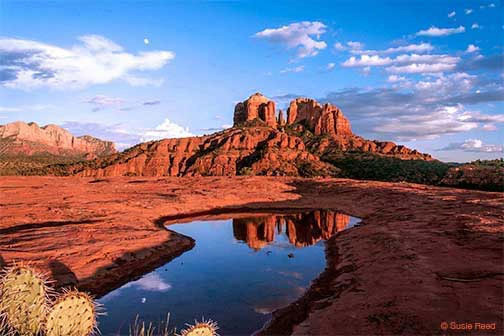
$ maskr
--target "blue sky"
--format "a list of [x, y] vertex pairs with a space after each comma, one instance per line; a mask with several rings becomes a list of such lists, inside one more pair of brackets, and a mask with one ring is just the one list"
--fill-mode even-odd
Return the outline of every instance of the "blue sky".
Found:
[[0, 0], [0, 124], [18, 120], [60, 124], [77, 135], [89, 134], [116, 142], [122, 148], [149, 139], [209, 133], [230, 125], [235, 104], [258, 90], [275, 101], [283, 109], [294, 96], [307, 96], [339, 106], [350, 120], [355, 133], [370, 139], [391, 140], [432, 154], [441, 160], [456, 161], [502, 157], [504, 128], [503, 43], [504, 26], [501, 1], [372, 1], [284, 2], [238, 1], [232, 2], [108, 1], [14, 1]]

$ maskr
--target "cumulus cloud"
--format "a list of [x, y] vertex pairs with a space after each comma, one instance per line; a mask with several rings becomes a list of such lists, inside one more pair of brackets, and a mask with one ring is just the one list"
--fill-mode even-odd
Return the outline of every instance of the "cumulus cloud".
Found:
[[473, 44], [469, 44], [466, 50], [467, 53], [472, 53], [480, 50], [481, 49]]
[[0, 38], [0, 84], [7, 87], [27, 89], [41, 87], [48, 87], [60, 89], [85, 87], [96, 84], [102, 84], [117, 80], [124, 80], [133, 85], [145, 85], [152, 84], [151, 79], [139, 77], [134, 73], [160, 69], [176, 56], [172, 51], [159, 51], [141, 52], [137, 54], [128, 53], [119, 45], [103, 36], [93, 35], [79, 36], [79, 43], [69, 48], [60, 47], [35, 41], [10, 38]]
[[448, 16], [450, 18], [454, 17], [456, 14], [456, 13], [457, 12], [453, 11], [449, 13]]
[[391, 118], [373, 129], [376, 132], [394, 135], [399, 139], [403, 140], [420, 139], [433, 139], [445, 134], [450, 134], [468, 131], [478, 127], [478, 123], [465, 121], [460, 117], [465, 113], [463, 105], [445, 106], [437, 108], [429, 113], [421, 114], [402, 115]]
[[[352, 122], [352, 126], [358, 134], [385, 139], [395, 138], [399, 140], [430, 139], [438, 137], [444, 134], [452, 134], [477, 129], [487, 130], [496, 129], [498, 124], [504, 123], [504, 115], [484, 113], [470, 109], [471, 105], [493, 102], [504, 101], [504, 90], [497, 81], [491, 82], [486, 81], [482, 82], [478, 77], [465, 73], [455, 73], [447, 75], [442, 74], [416, 82], [411, 82], [398, 75], [390, 75], [389, 80], [394, 86], [370, 89], [352, 88], [330, 93], [319, 101], [332, 103], [340, 107]], [[481, 91], [478, 95], [474, 89], [475, 85], [479, 87]]]
[[406, 79], [405, 77], [394, 75], [389, 75], [387, 81], [393, 83], [394, 83], [402, 81], [405, 81]]
[[424, 55], [414, 54], [406, 55], [400, 55], [394, 58], [386, 57], [381, 57], [378, 55], [361, 55], [360, 58], [352, 56], [341, 65], [345, 67], [360, 67], [383, 66], [387, 66], [386, 71], [393, 73], [432, 73], [453, 70], [461, 58], [447, 55]]
[[440, 28], [433, 26], [426, 30], [421, 30], [415, 34], [418, 36], [431, 36], [433, 37], [446, 36], [465, 32], [465, 28], [464, 26], [460, 26], [456, 28]]
[[319, 51], [325, 49], [327, 46], [326, 42], [320, 40], [320, 35], [326, 32], [326, 26], [321, 22], [314, 21], [314, 22], [305, 21], [303, 22], [293, 23], [289, 25], [278, 28], [269, 28], [259, 32], [254, 35], [255, 37], [267, 40], [272, 43], [276, 43], [284, 46], [290, 49], [297, 48], [297, 56], [300, 58], [308, 57], [317, 55]]
[[331, 62], [332, 63], [328, 63], [326, 67], [326, 70], [330, 70], [329, 71], [334, 69], [336, 65], [335, 63]]
[[478, 23], [473, 23], [471, 27], [471, 29], [479, 29], [480, 27]]
[[188, 137], [195, 136], [189, 130], [189, 128], [185, 128], [173, 122], [166, 118], [161, 124], [155, 127], [155, 129], [146, 131], [141, 137], [141, 141], [143, 142], [162, 139], [167, 138], [175, 138]]
[[300, 65], [302, 66], [299, 66], [291, 68], [286, 68], [280, 71], [280, 73], [298, 73], [304, 71], [304, 66]]
[[504, 152], [504, 147], [502, 144], [498, 145], [494, 144], [485, 144], [482, 140], [478, 139], [468, 139], [461, 143], [451, 143], [445, 147], [440, 149], [440, 151], [444, 151], [459, 150], [467, 152], [475, 152], [482, 153], [480, 152], [491, 153], [500, 153]]
[[350, 50], [350, 53], [356, 54], [379, 55], [383, 55], [399, 53], [426, 53], [431, 51], [435, 48], [429, 43], [420, 43], [418, 44], [411, 44], [402, 46], [394, 47], [382, 50], [372, 50], [356, 49]]
[[472, 13], [473, 11], [473, 9], [465, 9], [465, 11], [464, 11], [466, 15], [468, 15]]
[[449, 71], [455, 69], [456, 64], [445, 64], [441, 63], [439, 64], [413, 64], [401, 66], [395, 66], [387, 67], [386, 70], [391, 73], [408, 73], [412, 74], [419, 73], [433, 73]]
[[357, 58], [353, 56], [349, 58], [349, 59], [342, 63], [342, 66], [347, 67], [356, 67], [377, 66], [381, 66], [391, 64], [392, 60], [390, 57], [383, 58], [377, 55], [363, 55], [359, 57], [361, 58]]

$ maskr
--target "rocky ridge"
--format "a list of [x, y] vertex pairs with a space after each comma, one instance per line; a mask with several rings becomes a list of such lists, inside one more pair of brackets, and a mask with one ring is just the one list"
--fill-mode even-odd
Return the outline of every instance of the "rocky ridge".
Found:
[[0, 125], [0, 155], [21, 155], [30, 156], [43, 153], [48, 154], [66, 156], [83, 156], [88, 159], [90, 159], [115, 153], [116, 151], [113, 143], [108, 141], [103, 141], [88, 135], [76, 137], [66, 130], [56, 125], [51, 124], [41, 127], [34, 122], [26, 123], [17, 120], [16, 122]]
[[240, 175], [307, 176], [338, 176], [339, 169], [322, 159], [325, 155], [350, 151], [367, 152], [382, 156], [411, 160], [432, 160], [431, 156], [390, 142], [370, 141], [353, 134], [350, 124], [340, 109], [330, 104], [321, 105], [317, 101], [307, 98], [297, 98], [291, 102], [285, 119], [282, 111], [276, 111], [275, 103], [261, 94], [257, 93], [235, 106], [233, 127], [207, 136], [160, 140], [140, 144], [120, 153], [113, 154], [107, 157], [63, 167], [55, 167], [52, 173], [57, 174], [87, 176], [229, 176]]

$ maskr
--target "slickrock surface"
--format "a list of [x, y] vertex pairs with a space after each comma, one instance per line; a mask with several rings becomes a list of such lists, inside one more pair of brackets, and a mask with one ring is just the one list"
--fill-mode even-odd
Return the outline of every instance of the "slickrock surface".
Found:
[[504, 227], [504, 198], [502, 193], [481, 192], [410, 184], [336, 179], [306, 179], [271, 177], [102, 178], [4, 177], [0, 179], [0, 255], [3, 262], [29, 261], [53, 274], [60, 284], [75, 283], [98, 294], [120, 285], [130, 277], [146, 272], [190, 248], [193, 242], [188, 238], [161, 228], [164, 224], [189, 220], [191, 216], [201, 216], [257, 210], [326, 208], [362, 218], [361, 225], [338, 233], [326, 243], [327, 268], [299, 301], [275, 313], [272, 323], [264, 330], [264, 334], [328, 335], [443, 335], [440, 325], [442, 321], [496, 323], [496, 330], [481, 335], [499, 335], [503, 333]]
[[114, 153], [116, 152], [113, 142], [105, 141], [89, 136], [84, 136], [76, 137], [66, 130], [56, 125], [48, 125], [40, 127], [35, 123], [26, 123], [19, 121], [0, 126], [0, 155], [4, 154], [15, 155], [31, 155], [39, 153], [48, 153], [58, 155], [87, 155], [89, 159]]

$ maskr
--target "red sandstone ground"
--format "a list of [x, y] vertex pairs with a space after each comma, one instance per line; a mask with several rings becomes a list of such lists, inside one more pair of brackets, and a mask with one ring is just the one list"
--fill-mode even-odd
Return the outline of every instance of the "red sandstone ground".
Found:
[[338, 179], [309, 179], [256, 177], [112, 178], [105, 179], [38, 177], [1, 177], [0, 182], [0, 262], [28, 261], [45, 270], [61, 285], [75, 284], [99, 295], [191, 248], [194, 242], [189, 238], [161, 228], [162, 224], [193, 215], [204, 216], [216, 213], [265, 209], [325, 208], [332, 209], [362, 218], [362, 225], [336, 234], [327, 244], [328, 267], [300, 300], [277, 312], [271, 324], [264, 330], [263, 334], [334, 335], [446, 334], [440, 329], [441, 322], [496, 323], [497, 330], [473, 331], [474, 335], [499, 335], [503, 333], [504, 225], [504, 198], [502, 194], [408, 184]]

